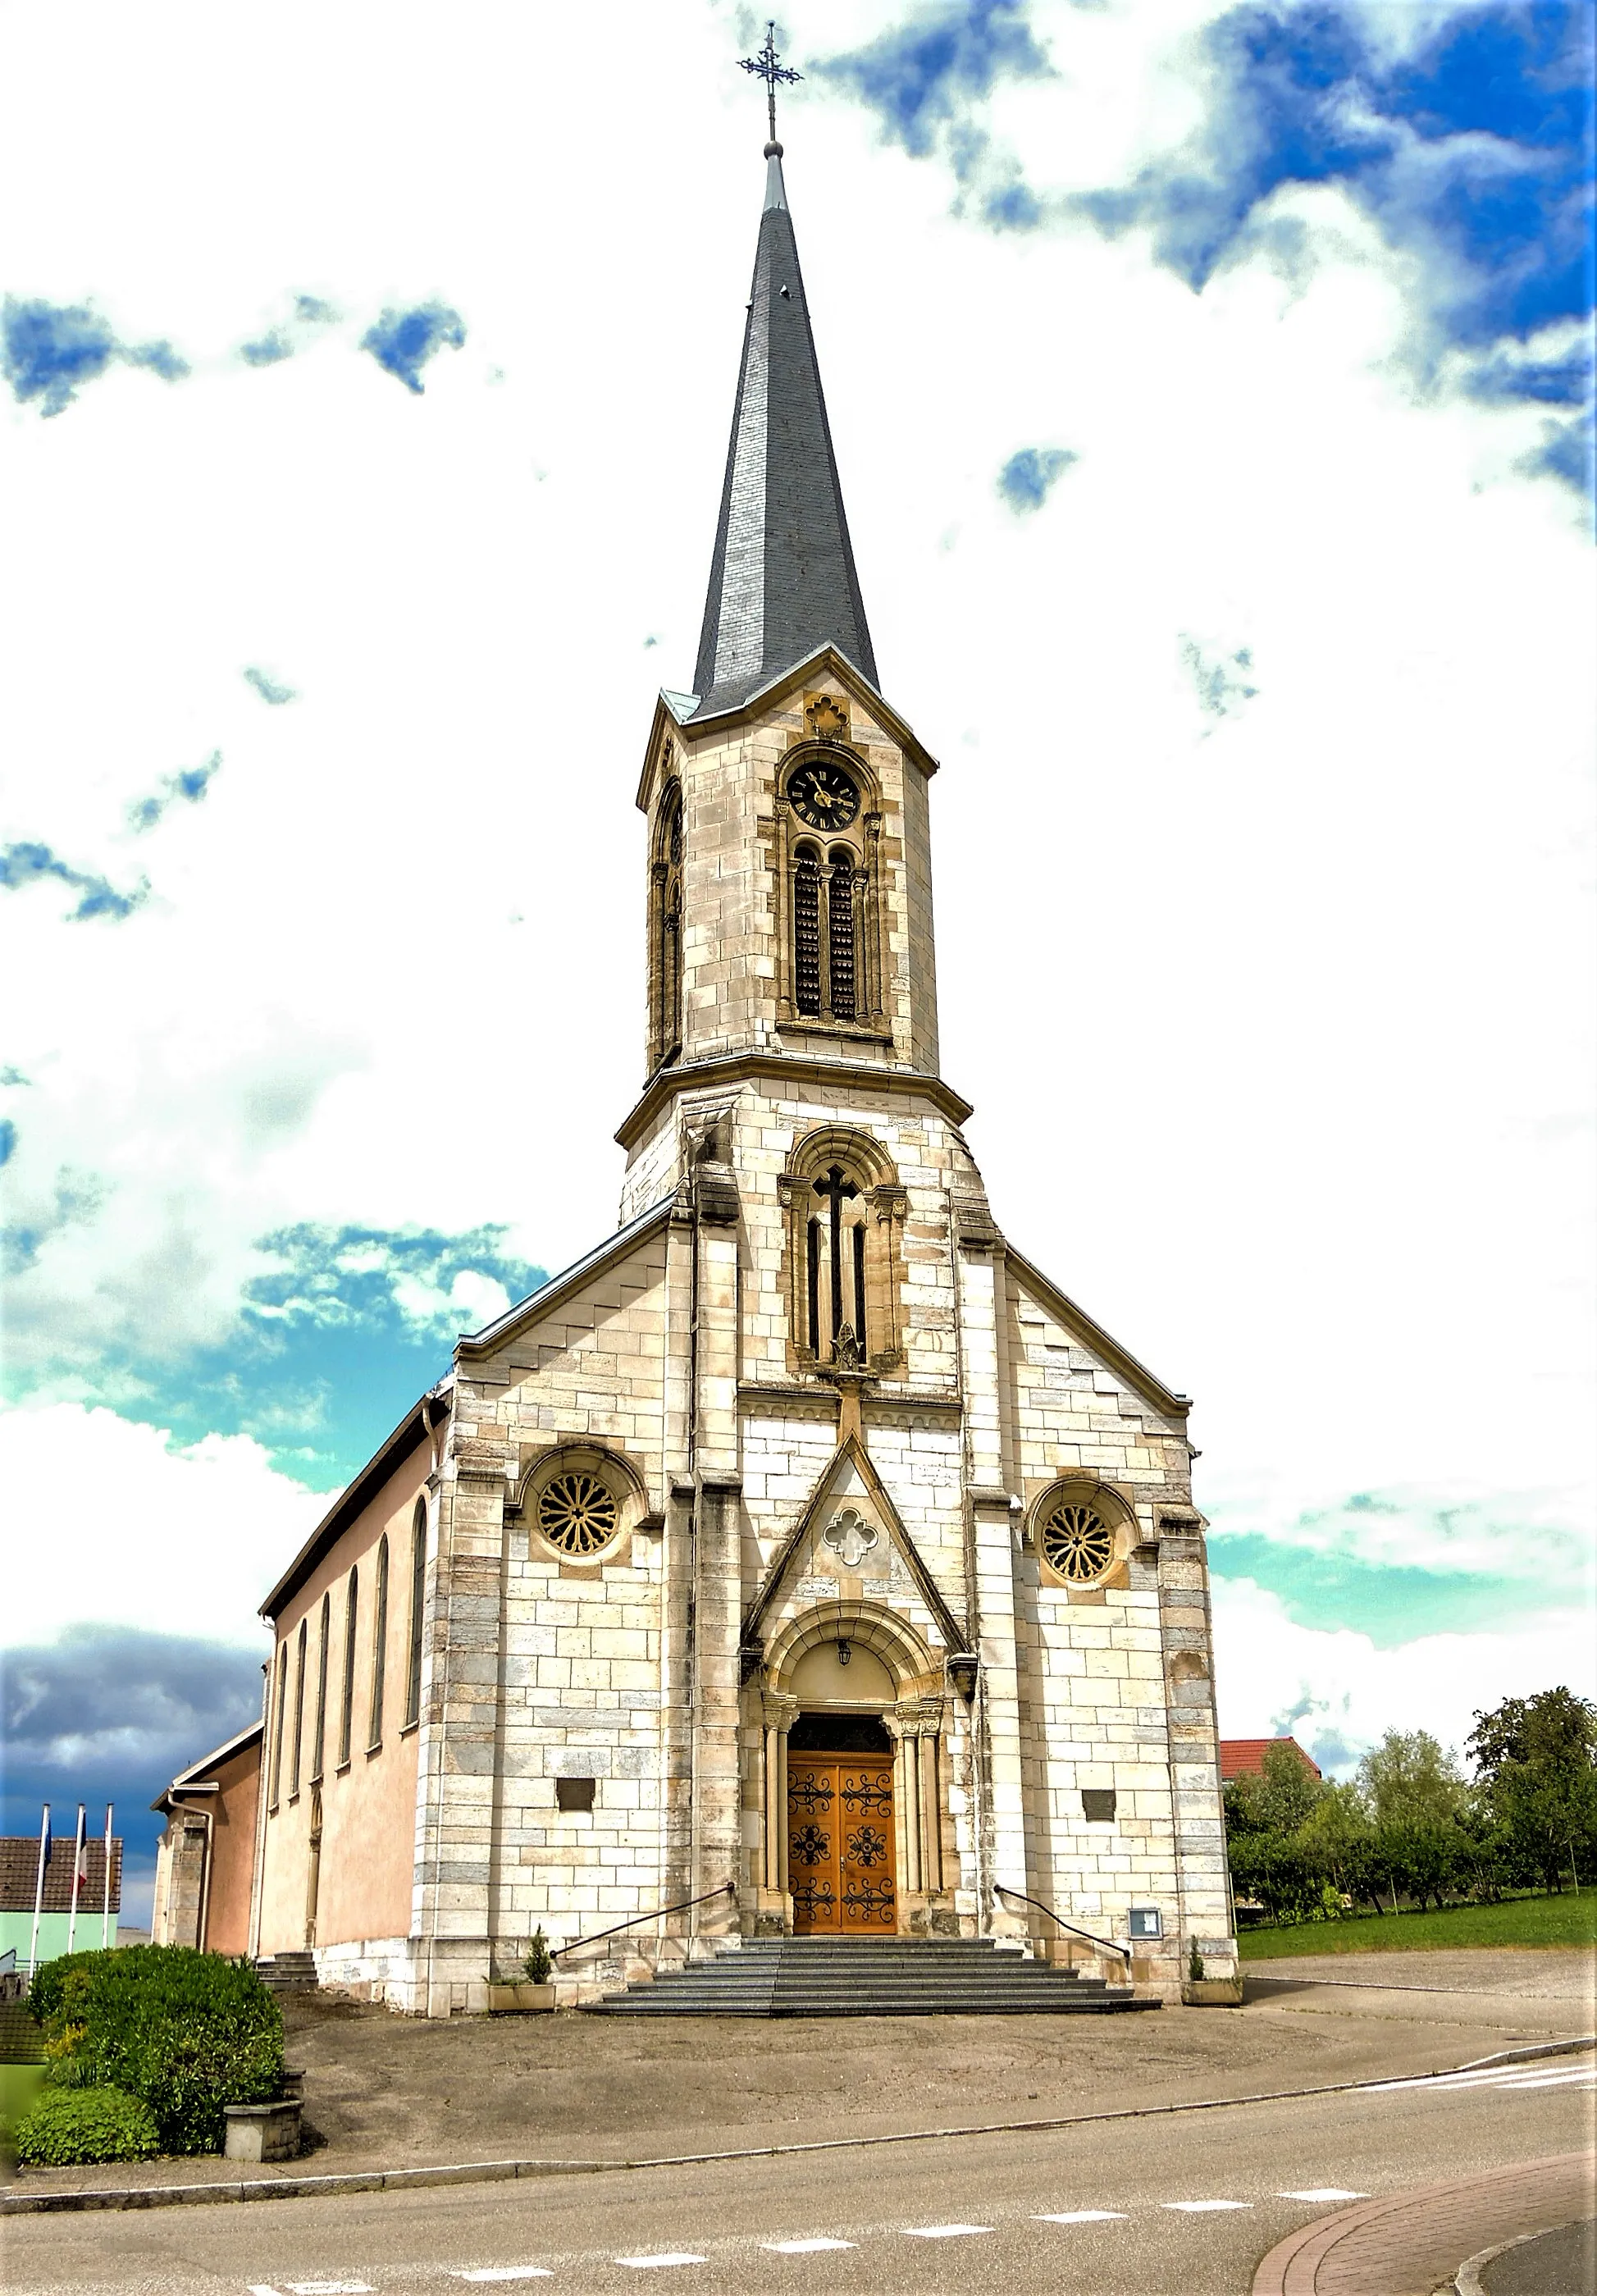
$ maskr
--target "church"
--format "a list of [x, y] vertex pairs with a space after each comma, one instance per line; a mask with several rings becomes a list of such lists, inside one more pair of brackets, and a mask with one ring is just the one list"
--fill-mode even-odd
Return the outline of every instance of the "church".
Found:
[[643, 1089], [616, 1133], [627, 1160], [616, 1233], [455, 1351], [453, 1367], [401, 1420], [264, 1600], [274, 1642], [261, 1721], [168, 1788], [155, 1932], [301, 1967], [414, 2014], [483, 2010], [542, 1930], [574, 2000], [759, 1939], [1000, 1939], [1025, 1956], [1117, 1956], [1143, 1992], [1175, 1997], [1194, 1943], [1211, 1977], [1236, 1968], [1221, 1812], [1204, 1522], [1192, 1503], [1188, 1406], [1007, 1241], [963, 1132], [972, 1110], [940, 1072], [931, 861], [933, 757], [881, 689], [851, 545], [774, 122], [741, 364], [692, 692], [661, 692], [643, 752], [636, 801], [646, 824]]

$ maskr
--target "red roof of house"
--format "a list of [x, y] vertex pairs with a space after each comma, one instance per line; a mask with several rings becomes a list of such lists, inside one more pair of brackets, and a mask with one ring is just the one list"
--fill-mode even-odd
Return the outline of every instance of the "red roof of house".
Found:
[[1323, 1775], [1320, 1767], [1291, 1735], [1269, 1739], [1244, 1739], [1221, 1740], [1219, 1749], [1222, 1783], [1228, 1783], [1242, 1774], [1262, 1774], [1265, 1753], [1274, 1746], [1290, 1746], [1306, 1768], [1317, 1777]]
[[[35, 1903], [39, 1846], [37, 1835], [0, 1838], [0, 1911], [31, 1913]], [[48, 1912], [69, 1912], [71, 1904], [75, 1838], [71, 1831], [53, 1835], [50, 1859], [45, 1872], [42, 1909]], [[78, 1886], [79, 1917], [102, 1911], [104, 1903], [105, 1851], [103, 1838], [90, 1835], [86, 1842], [86, 1878]], [[112, 1837], [110, 1910], [119, 1911], [123, 1844], [120, 1837]]]

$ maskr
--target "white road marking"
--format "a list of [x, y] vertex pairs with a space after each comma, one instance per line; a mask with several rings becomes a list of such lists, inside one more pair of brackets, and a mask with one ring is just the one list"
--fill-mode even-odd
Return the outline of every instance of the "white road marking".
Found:
[[1093, 2210], [1085, 2210], [1074, 2211], [1035, 2215], [1032, 2220], [1064, 2225], [1069, 2225], [1129, 2220], [1125, 2212]]
[[1331, 2187], [1312, 2188], [1281, 2193], [1276, 2196], [1309, 2203], [1329, 2203], [1351, 2202], [1369, 2197], [1368, 2194]]
[[690, 2252], [667, 2252], [659, 2254], [614, 2258], [615, 2264], [632, 2268], [667, 2267], [703, 2264], [708, 2260], [704, 2255]]
[[1500, 2068], [1369, 2085], [1364, 2093], [1384, 2094], [1425, 2090], [1445, 2094], [1489, 2088], [1500, 2094], [1560, 2086], [1597, 2086], [1597, 2068], [1588, 2067], [1571, 2071], [1547, 2071]]
[[925, 2227], [904, 2227], [905, 2236], [930, 2239], [938, 2239], [987, 2234], [994, 2228], [977, 2225], [964, 2224], [951, 2224]]
[[1172, 2202], [1161, 2204], [1166, 2210], [1187, 2213], [1200, 2213], [1249, 2210], [1254, 2205], [1228, 2199], [1207, 2199]]
[[354, 2280], [316, 2281], [284, 2284], [291, 2296], [376, 2296], [370, 2284]]
[[857, 2244], [848, 2241], [827, 2237], [815, 2237], [793, 2241], [760, 2243], [769, 2252], [794, 2255], [853, 2249]]
[[529, 2266], [452, 2271], [450, 2276], [469, 2283], [512, 2283], [553, 2276], [550, 2268]]
[[247, 2288], [246, 2296], [280, 2296], [280, 2292], [271, 2285], [265, 2284], [250, 2284]]

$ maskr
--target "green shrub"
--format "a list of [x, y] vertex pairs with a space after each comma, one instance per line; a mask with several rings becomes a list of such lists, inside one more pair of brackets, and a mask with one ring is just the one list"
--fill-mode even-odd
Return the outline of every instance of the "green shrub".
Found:
[[160, 2151], [156, 2118], [142, 2100], [109, 2087], [66, 2089], [47, 2087], [18, 2125], [15, 2134], [16, 2156], [22, 2166], [41, 2167], [149, 2159]]
[[176, 2154], [220, 2151], [225, 2136], [225, 2104], [266, 2102], [279, 2094], [283, 2070], [283, 2028], [278, 2005], [250, 1964], [181, 1947], [149, 1946], [75, 1956], [40, 1972], [61, 1972], [45, 1989], [43, 2020], [53, 2057], [53, 2085], [117, 2089], [143, 2101], [154, 2117], [162, 2149]]
[[552, 1956], [541, 1924], [532, 1935], [523, 1965], [528, 1980], [536, 1984], [548, 1983], [552, 1974]]

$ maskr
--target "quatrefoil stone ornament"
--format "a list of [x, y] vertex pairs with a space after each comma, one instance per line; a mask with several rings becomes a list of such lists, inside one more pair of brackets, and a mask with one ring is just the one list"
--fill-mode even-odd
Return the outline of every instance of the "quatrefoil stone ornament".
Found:
[[865, 1522], [856, 1510], [849, 1509], [838, 1515], [823, 1533], [824, 1543], [837, 1554], [846, 1568], [855, 1570], [864, 1557], [878, 1543], [880, 1534], [875, 1527]]

